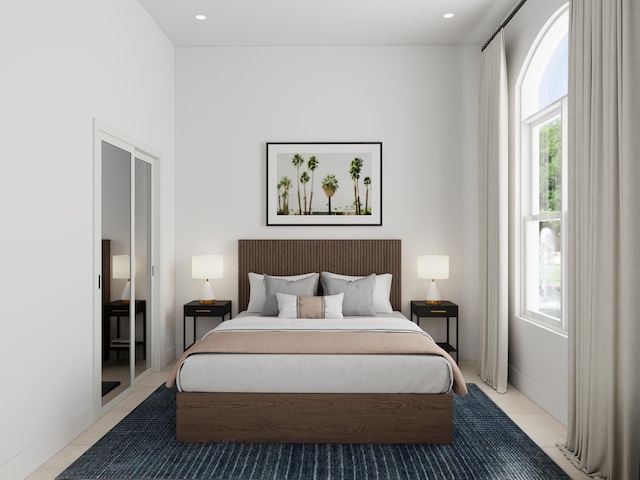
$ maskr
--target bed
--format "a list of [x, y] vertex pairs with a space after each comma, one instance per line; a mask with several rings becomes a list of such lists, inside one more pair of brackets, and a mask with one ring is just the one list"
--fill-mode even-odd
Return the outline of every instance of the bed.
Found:
[[[365, 443], [451, 443], [453, 438], [452, 388], [463, 395], [467, 388], [452, 358], [430, 350], [436, 343], [423, 341], [426, 334], [401, 314], [401, 240], [238, 240], [239, 316], [223, 323], [190, 348], [176, 364], [175, 375], [167, 385], [177, 384], [176, 437], [181, 442]], [[388, 304], [381, 307], [380, 290], [373, 291], [378, 304], [364, 306], [347, 303], [357, 296], [347, 288], [369, 287], [372, 278], [376, 289], [382, 288]], [[316, 297], [281, 294], [280, 282], [308, 289], [312, 281], [309, 277], [290, 277], [311, 272], [317, 273]], [[338, 302], [346, 315], [341, 318], [296, 318], [318, 308], [329, 317], [343, 314], [336, 311]], [[267, 284], [268, 301], [259, 298], [261, 311], [255, 312], [257, 285]], [[268, 312], [267, 304], [274, 301], [273, 289], [278, 292], [275, 314]], [[294, 302], [296, 313], [279, 318]], [[325, 272], [334, 272], [350, 277], [330, 276]], [[257, 278], [255, 271], [266, 274]]]

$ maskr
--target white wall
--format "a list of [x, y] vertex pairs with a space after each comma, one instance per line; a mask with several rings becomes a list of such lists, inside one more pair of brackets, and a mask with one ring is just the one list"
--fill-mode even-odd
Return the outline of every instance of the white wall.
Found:
[[[568, 387], [568, 344], [567, 337], [527, 321], [517, 316], [513, 300], [510, 307], [509, 342], [509, 379], [512, 384], [565, 425], [567, 421]], [[527, 2], [505, 28], [505, 40], [509, 86], [510, 110], [510, 137], [511, 206], [515, 205], [514, 188], [515, 183], [516, 141], [513, 126], [516, 122], [515, 115], [516, 83], [526, 57], [535, 39], [544, 25], [553, 14], [566, 3], [566, 0], [545, 0], [541, 2]], [[511, 252], [510, 286], [512, 290], [510, 296], [513, 299], [515, 294], [515, 245], [513, 228], [520, 224], [515, 211], [511, 211], [512, 227], [510, 236]]]
[[161, 246], [159, 268], [163, 301], [160, 308], [160, 349], [173, 355], [175, 310], [173, 298], [174, 204], [175, 49], [137, 1], [113, 0], [51, 2], [47, 0], [10, 1], [0, 3], [0, 156], [2, 160], [0, 172], [0, 302], [2, 309], [0, 324], [0, 362], [3, 366], [0, 409], [0, 478], [23, 478], [94, 422], [95, 403], [101, 400], [93, 397], [93, 287], [93, 118], [98, 119], [161, 153]]
[[[427, 253], [451, 255], [451, 279], [438, 282], [442, 296], [460, 304], [461, 359], [477, 359], [477, 281], [478, 277], [477, 164], [479, 46], [469, 47], [296, 47], [262, 48], [177, 48], [176, 53], [176, 304], [176, 318], [182, 319], [182, 304], [198, 297], [202, 282], [191, 278], [191, 254], [217, 253], [224, 254], [224, 279], [213, 281], [217, 298], [234, 300], [234, 315], [237, 311], [237, 239], [249, 238], [400, 238], [403, 243], [403, 312], [409, 316], [409, 301], [426, 296], [427, 282], [416, 278], [417, 255]], [[265, 217], [266, 142], [383, 141], [383, 227], [267, 227]], [[215, 319], [199, 319], [198, 336], [218, 323]], [[182, 328], [180, 319], [176, 334], [178, 350], [182, 350]]]

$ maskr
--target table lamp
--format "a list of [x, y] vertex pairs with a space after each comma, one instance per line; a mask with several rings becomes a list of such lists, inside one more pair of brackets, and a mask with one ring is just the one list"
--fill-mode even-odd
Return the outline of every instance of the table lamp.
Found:
[[418, 278], [425, 279], [432, 279], [426, 296], [425, 303], [430, 304], [440, 304], [442, 300], [435, 281], [437, 279], [449, 279], [449, 257], [445, 255], [418, 255], [418, 266], [417, 268]]
[[209, 280], [223, 277], [223, 255], [194, 255], [192, 258], [192, 278], [205, 280], [199, 301], [202, 304], [211, 304], [215, 303], [215, 297], [213, 289]]

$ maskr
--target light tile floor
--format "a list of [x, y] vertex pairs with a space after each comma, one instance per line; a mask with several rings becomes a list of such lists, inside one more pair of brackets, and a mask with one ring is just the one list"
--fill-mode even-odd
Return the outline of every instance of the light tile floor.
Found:
[[[477, 367], [476, 362], [461, 362], [461, 368], [467, 383], [475, 383], [567, 473], [574, 480], [591, 480], [589, 476], [575, 468], [557, 447], [555, 443], [563, 443], [566, 439], [566, 428], [520, 392], [510, 385], [506, 394], [499, 394], [483, 383], [476, 373]], [[103, 416], [98, 421], [29, 476], [25, 480], [52, 480], [147, 397], [165, 381], [171, 367], [152, 374], [136, 386], [133, 392], [118, 405]]]

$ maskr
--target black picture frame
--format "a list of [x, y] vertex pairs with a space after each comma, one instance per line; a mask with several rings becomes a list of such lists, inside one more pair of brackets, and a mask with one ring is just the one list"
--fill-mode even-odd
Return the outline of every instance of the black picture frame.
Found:
[[382, 142], [293, 142], [287, 143], [271, 142], [266, 144], [267, 177], [266, 182], [266, 226], [382, 226]]

